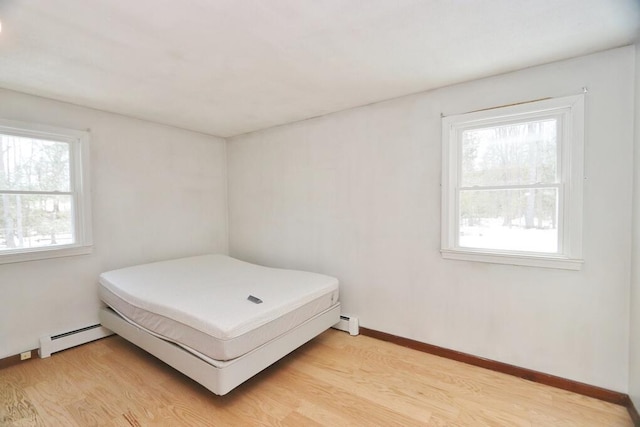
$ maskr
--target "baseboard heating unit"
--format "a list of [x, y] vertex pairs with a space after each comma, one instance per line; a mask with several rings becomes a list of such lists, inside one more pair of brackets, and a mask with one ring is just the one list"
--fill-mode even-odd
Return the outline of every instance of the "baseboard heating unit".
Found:
[[114, 333], [98, 324], [83, 328], [48, 337], [44, 337], [40, 338], [40, 347], [38, 351], [40, 358], [46, 358], [51, 356], [51, 354], [80, 345], [114, 334]]
[[340, 315], [340, 318], [339, 322], [333, 325], [332, 328], [343, 331], [347, 332], [351, 335], [354, 336], [359, 334], [359, 322], [357, 317], [346, 315]]

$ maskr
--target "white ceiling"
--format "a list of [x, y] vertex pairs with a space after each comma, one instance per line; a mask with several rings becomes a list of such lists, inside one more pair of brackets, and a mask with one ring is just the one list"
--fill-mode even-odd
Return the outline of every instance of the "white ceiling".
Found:
[[0, 87], [11, 89], [225, 137], [278, 125], [399, 96], [632, 43], [640, 30], [640, 0], [171, 0], [0, 0]]

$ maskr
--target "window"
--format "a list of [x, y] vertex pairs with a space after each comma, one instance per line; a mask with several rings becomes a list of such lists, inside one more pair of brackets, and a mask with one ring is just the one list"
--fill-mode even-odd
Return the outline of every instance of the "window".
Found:
[[552, 99], [452, 116], [443, 118], [442, 237], [442, 254], [444, 258], [533, 266], [572, 269], [581, 269], [584, 100], [584, 95]]
[[15, 262], [54, 257], [90, 253], [92, 244], [88, 174], [88, 152], [89, 134], [82, 131], [63, 129], [4, 120], [0, 120], [0, 263]]

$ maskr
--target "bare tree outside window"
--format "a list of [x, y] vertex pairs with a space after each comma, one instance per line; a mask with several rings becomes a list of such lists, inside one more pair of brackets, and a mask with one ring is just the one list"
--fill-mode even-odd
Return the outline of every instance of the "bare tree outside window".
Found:
[[12, 135], [0, 134], [0, 251], [5, 250], [41, 247], [74, 243], [72, 201], [70, 173], [70, 143]]
[[460, 213], [459, 243], [461, 247], [535, 251], [533, 252], [557, 252], [558, 238], [557, 222], [559, 181], [557, 174], [557, 119], [542, 120], [466, 130], [462, 133], [461, 148], [461, 186], [459, 195]]

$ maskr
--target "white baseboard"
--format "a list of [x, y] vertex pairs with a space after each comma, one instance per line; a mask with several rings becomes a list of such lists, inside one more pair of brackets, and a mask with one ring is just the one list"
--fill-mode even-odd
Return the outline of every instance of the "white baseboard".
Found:
[[44, 337], [40, 338], [40, 347], [38, 351], [40, 359], [49, 357], [54, 353], [83, 344], [108, 336], [114, 333], [98, 324], [77, 330], [49, 337]]
[[346, 315], [341, 315], [339, 322], [332, 326], [332, 328], [343, 331], [347, 332], [351, 335], [354, 336], [359, 334], [359, 322], [357, 317]]

